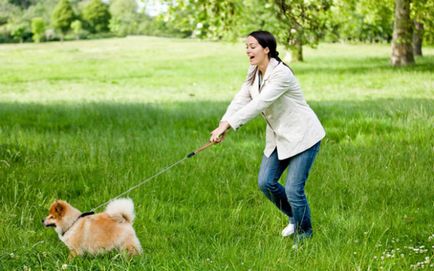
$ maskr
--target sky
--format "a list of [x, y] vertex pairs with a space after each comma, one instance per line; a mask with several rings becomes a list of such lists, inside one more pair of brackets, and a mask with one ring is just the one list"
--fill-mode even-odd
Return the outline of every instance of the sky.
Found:
[[137, 3], [139, 7], [139, 10], [142, 10], [144, 8], [146, 9], [146, 13], [151, 16], [156, 16], [166, 11], [167, 9], [167, 5], [162, 3], [160, 0], [136, 0]]

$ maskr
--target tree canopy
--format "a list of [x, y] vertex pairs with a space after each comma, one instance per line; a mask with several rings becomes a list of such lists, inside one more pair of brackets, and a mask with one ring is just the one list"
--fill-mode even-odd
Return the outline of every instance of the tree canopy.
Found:
[[52, 20], [53, 26], [63, 34], [64, 34], [69, 30], [71, 22], [73, 21], [74, 17], [74, 15], [72, 7], [69, 1], [67, 0], [60, 0], [56, 6], [52, 14]]
[[109, 6], [100, 0], [91, 0], [85, 7], [83, 11], [83, 18], [88, 26], [88, 28], [92, 33], [103, 32], [107, 32], [109, 29], [108, 24], [109, 26], [110, 17]]

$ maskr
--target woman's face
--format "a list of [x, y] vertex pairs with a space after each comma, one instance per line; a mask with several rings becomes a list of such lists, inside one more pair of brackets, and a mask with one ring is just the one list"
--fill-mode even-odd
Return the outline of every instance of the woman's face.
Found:
[[249, 58], [250, 64], [253, 65], [260, 65], [266, 61], [268, 61], [268, 59], [269, 47], [263, 48], [254, 37], [250, 36], [249, 35], [246, 41], [246, 53]]

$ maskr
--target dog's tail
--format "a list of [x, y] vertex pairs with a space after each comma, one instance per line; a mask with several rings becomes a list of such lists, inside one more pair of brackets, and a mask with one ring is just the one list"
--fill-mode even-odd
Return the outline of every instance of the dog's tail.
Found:
[[134, 206], [133, 201], [129, 198], [123, 198], [121, 199], [117, 199], [110, 202], [106, 208], [105, 212], [113, 218], [119, 221], [120, 222], [125, 222], [125, 221], [131, 224], [133, 223], [135, 217], [134, 210]]

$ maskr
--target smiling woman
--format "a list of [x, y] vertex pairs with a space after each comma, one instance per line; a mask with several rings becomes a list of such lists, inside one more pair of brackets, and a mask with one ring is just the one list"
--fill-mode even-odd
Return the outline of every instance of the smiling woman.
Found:
[[[246, 43], [246, 52], [250, 62], [249, 74], [241, 89], [231, 102], [218, 127], [211, 134], [211, 141], [217, 143], [222, 141], [226, 132], [229, 128], [235, 130], [252, 119], [259, 114], [263, 116], [267, 124], [266, 133], [266, 145], [258, 179], [259, 187], [266, 197], [288, 216], [289, 224], [282, 230], [282, 236], [286, 237], [295, 233], [295, 243], [305, 238], [310, 238], [313, 234], [310, 215], [310, 209], [304, 191], [305, 184], [311, 167], [319, 149], [321, 139], [325, 136], [325, 132], [320, 122], [305, 100], [300, 87], [292, 71], [278, 56], [274, 35], [266, 31], [255, 31], [248, 35]], [[285, 188], [278, 181], [283, 172], [288, 167]]]

